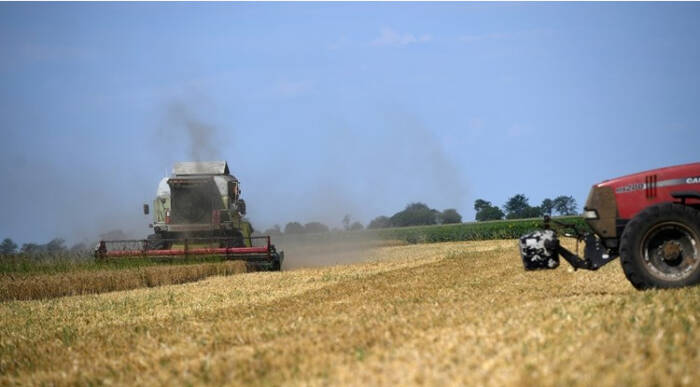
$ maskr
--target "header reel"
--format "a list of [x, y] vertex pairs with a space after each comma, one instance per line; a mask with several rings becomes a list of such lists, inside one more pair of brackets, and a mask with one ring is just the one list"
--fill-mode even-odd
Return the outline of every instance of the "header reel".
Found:
[[95, 258], [100, 261], [124, 259], [150, 259], [170, 261], [180, 259], [205, 259], [240, 260], [244, 261], [254, 269], [280, 271], [284, 257], [284, 252], [276, 250], [275, 246], [271, 244], [269, 236], [259, 236], [246, 238], [247, 243], [241, 244], [240, 240], [222, 237], [131, 240], [100, 241], [94, 251]]

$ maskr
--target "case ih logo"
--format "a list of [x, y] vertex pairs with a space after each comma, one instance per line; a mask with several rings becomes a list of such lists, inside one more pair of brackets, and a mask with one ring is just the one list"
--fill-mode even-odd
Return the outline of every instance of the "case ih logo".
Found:
[[654, 184], [644, 183], [634, 183], [619, 187], [615, 189], [615, 193], [623, 193], [632, 192], [644, 189], [650, 188], [651, 184], [655, 187], [666, 187], [678, 185], [689, 184], [700, 184], [700, 175], [695, 177], [691, 177], [672, 179], [660, 181]]

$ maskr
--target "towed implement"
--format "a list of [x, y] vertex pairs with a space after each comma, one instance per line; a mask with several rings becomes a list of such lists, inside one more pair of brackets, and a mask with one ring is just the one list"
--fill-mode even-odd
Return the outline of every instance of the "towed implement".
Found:
[[[174, 165], [172, 176], [161, 179], [153, 205], [153, 222], [149, 225], [155, 232], [143, 240], [124, 240], [100, 241], [95, 251], [95, 258], [100, 259], [139, 258], [167, 259], [192, 258], [231, 259], [245, 261], [256, 268], [272, 270], [281, 270], [284, 253], [277, 250], [271, 243], [269, 236], [252, 236], [253, 228], [245, 218], [246, 208], [244, 200], [239, 197], [241, 193], [238, 180], [230, 174], [227, 163], [223, 161], [216, 162], [181, 162]], [[144, 204], [144, 214], [148, 215], [150, 211], [149, 205]]]
[[[545, 217], [543, 229], [525, 235], [520, 238], [520, 251], [525, 270], [554, 269], [559, 265], [559, 255], [576, 269], [595, 270], [619, 257], [626, 277], [637, 289], [660, 288], [675, 288], [700, 284], [700, 163], [693, 163], [642, 172], [601, 182], [592, 187], [585, 205], [583, 216], [591, 231]], [[556, 230], [585, 244], [583, 258], [560, 245]]]

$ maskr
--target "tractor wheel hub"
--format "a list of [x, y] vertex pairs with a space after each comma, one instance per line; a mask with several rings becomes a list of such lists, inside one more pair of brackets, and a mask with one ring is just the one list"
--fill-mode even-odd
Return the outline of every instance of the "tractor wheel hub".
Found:
[[666, 241], [660, 250], [661, 255], [663, 260], [667, 262], [672, 262], [677, 261], [682, 252], [682, 247], [680, 243], [676, 241]]

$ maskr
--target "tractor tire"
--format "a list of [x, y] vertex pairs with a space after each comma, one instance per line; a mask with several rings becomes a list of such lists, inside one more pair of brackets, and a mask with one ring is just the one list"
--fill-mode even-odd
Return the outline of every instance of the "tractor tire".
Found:
[[642, 290], [652, 288], [676, 288], [700, 284], [700, 212], [694, 208], [674, 203], [663, 203], [645, 208], [627, 224], [621, 238], [619, 253], [623, 270], [627, 278], [635, 288]]

